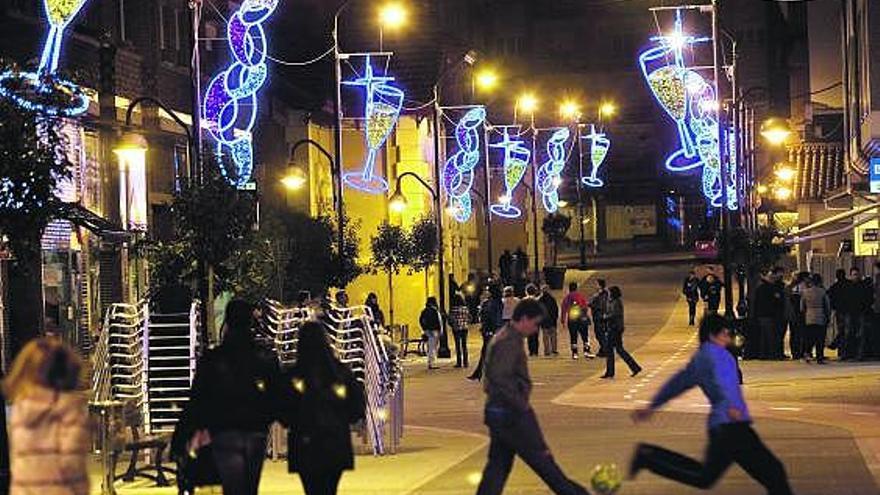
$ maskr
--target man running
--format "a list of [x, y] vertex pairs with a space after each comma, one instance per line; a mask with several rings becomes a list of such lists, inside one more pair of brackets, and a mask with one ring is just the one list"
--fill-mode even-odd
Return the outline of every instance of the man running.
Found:
[[701, 322], [699, 334], [701, 346], [688, 365], [669, 380], [655, 396], [649, 407], [633, 412], [633, 419], [637, 422], [646, 421], [662, 405], [695, 386], [699, 386], [712, 405], [708, 421], [709, 443], [703, 463], [655, 445], [639, 444], [630, 467], [630, 477], [634, 477], [643, 468], [663, 477], [705, 490], [712, 487], [732, 463], [737, 463], [751, 476], [767, 489], [770, 495], [792, 495], [784, 466], [763, 443], [751, 426], [751, 418], [740, 387], [735, 359], [727, 349], [733, 340], [725, 318], [710, 313]]
[[529, 374], [523, 339], [536, 333], [545, 316], [545, 309], [536, 299], [526, 298], [519, 302], [515, 308], [510, 322], [494, 337], [487, 350], [484, 389], [487, 395], [485, 410], [485, 422], [489, 429], [491, 438], [487, 461], [478, 490], [477, 495], [500, 495], [513, 466], [514, 456], [518, 455], [548, 486], [557, 495], [588, 495], [586, 489], [566, 477], [555, 461], [543, 437], [536, 415], [529, 402], [532, 385]]

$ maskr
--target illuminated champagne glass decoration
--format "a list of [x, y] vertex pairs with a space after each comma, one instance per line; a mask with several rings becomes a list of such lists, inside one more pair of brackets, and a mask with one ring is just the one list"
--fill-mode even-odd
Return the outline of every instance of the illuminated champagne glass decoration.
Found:
[[591, 129], [590, 134], [581, 138], [590, 141], [590, 153], [591, 171], [590, 175], [582, 178], [582, 183], [589, 187], [598, 188], [604, 186], [604, 181], [598, 177], [598, 173], [599, 169], [604, 162], [610, 150], [611, 142], [604, 133], [597, 133], [594, 125], [591, 125]]
[[537, 171], [537, 180], [538, 190], [542, 196], [542, 202], [546, 211], [550, 213], [557, 212], [559, 205], [558, 189], [562, 182], [561, 177], [567, 159], [566, 144], [570, 138], [570, 130], [566, 128], [560, 128], [553, 133], [547, 143], [546, 147], [548, 160]]
[[693, 137], [689, 131], [687, 121], [689, 117], [689, 94], [687, 86], [688, 72], [685, 66], [683, 52], [684, 47], [710, 39], [687, 36], [683, 34], [681, 12], [676, 10], [675, 29], [669, 36], [659, 36], [651, 39], [658, 45], [643, 51], [639, 56], [639, 63], [643, 76], [655, 98], [663, 109], [676, 123], [681, 148], [670, 155], [666, 161], [666, 168], [672, 171], [685, 171], [701, 166], [695, 147]]
[[531, 156], [531, 150], [525, 146], [523, 141], [519, 139], [512, 139], [509, 133], [509, 128], [504, 128], [502, 141], [490, 144], [490, 147], [504, 149], [503, 169], [504, 173], [505, 194], [501, 197], [499, 202], [490, 206], [490, 211], [495, 215], [506, 218], [518, 218], [522, 213], [518, 207], [512, 204], [514, 191], [521, 181], [529, 165]]
[[57, 76], [58, 69], [65, 30], [87, 2], [87, 0], [43, 0], [43, 5], [49, 24], [49, 28], [38, 68], [35, 72], [24, 72], [6, 71], [0, 75], [0, 95], [8, 99], [23, 108], [49, 115], [74, 116], [84, 113], [88, 108], [89, 100], [80, 87]]
[[382, 177], [375, 175], [375, 164], [378, 152], [387, 139], [398, 120], [401, 111], [404, 98], [403, 90], [387, 83], [395, 80], [391, 76], [375, 76], [368, 55], [366, 59], [364, 76], [352, 81], [345, 81], [341, 84], [352, 86], [363, 86], [366, 94], [365, 111], [365, 138], [368, 151], [367, 159], [361, 171], [346, 173], [343, 177], [344, 182], [350, 186], [368, 193], [379, 194], [388, 190], [388, 182]]
[[455, 137], [458, 150], [446, 160], [443, 175], [443, 183], [448, 199], [448, 204], [456, 221], [465, 222], [470, 219], [472, 212], [471, 190], [474, 182], [474, 170], [480, 159], [481, 152], [479, 127], [484, 124], [486, 117], [485, 107], [477, 107], [469, 110], [462, 116], [455, 128]]

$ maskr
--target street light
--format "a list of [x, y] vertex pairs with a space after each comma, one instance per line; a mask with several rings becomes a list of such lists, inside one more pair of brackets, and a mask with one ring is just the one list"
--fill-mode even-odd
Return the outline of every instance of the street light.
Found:
[[305, 185], [308, 180], [307, 174], [300, 165], [293, 165], [288, 167], [288, 170], [284, 177], [282, 177], [281, 182], [285, 188], [292, 191], [301, 189]]
[[774, 196], [776, 200], [782, 201], [786, 201], [790, 199], [793, 195], [793, 191], [788, 187], [784, 186], [779, 186], [774, 191]]
[[771, 144], [776, 146], [784, 144], [792, 133], [791, 129], [784, 120], [776, 118], [770, 118], [763, 122], [760, 129], [761, 135]]
[[559, 111], [562, 119], [570, 121], [577, 120], [580, 115], [580, 107], [575, 101], [571, 100], [566, 100], [561, 103]]
[[497, 86], [499, 79], [498, 73], [493, 68], [483, 68], [478, 71], [475, 77], [476, 86], [482, 91], [488, 92], [492, 90]]
[[774, 175], [781, 181], [786, 182], [790, 182], [794, 179], [796, 175], [796, 171], [793, 167], [786, 165], [782, 165], [775, 168]]
[[603, 102], [599, 108], [599, 118], [611, 117], [615, 115], [617, 111], [616, 105], [612, 102]]
[[406, 198], [400, 189], [398, 181], [398, 186], [394, 193], [389, 199], [389, 206], [394, 212], [398, 213], [402, 213], [408, 207], [408, 202]]
[[516, 106], [521, 110], [530, 114], [533, 114], [537, 109], [538, 105], [538, 101], [533, 93], [526, 93], [521, 96], [517, 102]]
[[400, 28], [406, 24], [408, 17], [408, 13], [405, 7], [399, 3], [393, 2], [381, 6], [379, 10], [379, 22], [383, 28], [397, 29]]
[[140, 134], [132, 132], [125, 132], [115, 148], [114, 146], [112, 152], [122, 159], [126, 160], [133, 159], [139, 159], [145, 155], [148, 148], [146, 139]]

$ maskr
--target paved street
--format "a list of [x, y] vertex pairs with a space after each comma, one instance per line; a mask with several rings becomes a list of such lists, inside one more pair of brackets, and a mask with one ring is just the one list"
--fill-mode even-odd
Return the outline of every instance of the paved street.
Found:
[[[677, 296], [683, 266], [659, 266], [603, 271], [610, 284], [622, 286], [627, 309], [626, 343], [646, 372], [634, 380], [621, 368], [615, 381], [600, 380], [604, 361], [571, 361], [567, 354], [568, 336], [561, 334], [560, 357], [532, 359], [531, 372], [536, 385], [533, 401], [544, 427], [546, 435], [561, 465], [572, 476], [587, 485], [592, 467], [601, 462], [615, 462], [624, 469], [635, 442], [646, 439], [700, 458], [705, 440], [706, 400], [696, 391], [673, 402], [648, 425], [633, 426], [628, 412], [646, 401], [666, 377], [686, 361], [695, 344], [695, 331], [684, 326], [686, 306]], [[876, 494], [880, 485], [880, 364], [833, 364], [823, 367], [796, 362], [745, 362], [743, 367], [746, 378], [746, 391], [759, 433], [787, 466], [796, 494]], [[358, 457], [358, 470], [344, 477], [341, 494], [473, 494], [485, 458], [487, 439], [481, 421], [482, 394], [479, 385], [463, 379], [466, 373], [445, 362], [442, 369], [428, 373], [417, 361], [409, 366], [406, 387], [406, 435], [401, 453], [387, 458]], [[635, 481], [625, 483], [621, 494], [671, 494], [698, 493], [645, 473]], [[261, 493], [300, 493], [297, 479], [286, 474], [283, 462], [268, 464]], [[736, 466], [729, 471], [712, 493], [746, 495], [757, 495], [764, 492]], [[544, 494], [547, 488], [522, 464], [517, 462], [505, 494]], [[146, 487], [122, 493], [173, 493]], [[472, 356], [480, 351], [476, 332], [472, 332]], [[573, 272], [571, 276], [582, 279], [596, 274]]]

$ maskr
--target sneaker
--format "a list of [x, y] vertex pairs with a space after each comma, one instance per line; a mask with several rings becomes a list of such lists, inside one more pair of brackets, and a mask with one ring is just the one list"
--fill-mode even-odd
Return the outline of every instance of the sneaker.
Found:
[[578, 355], [576, 351], [574, 352], [572, 352], [572, 356], [571, 358], [572, 360], [576, 360], [578, 359]]
[[610, 375], [606, 373], [599, 378], [604, 379], [613, 379], [614, 377], [614, 375]]
[[584, 358], [587, 359], [593, 359], [597, 356], [596, 355], [589, 352], [590, 351], [585, 351], [584, 354]]

